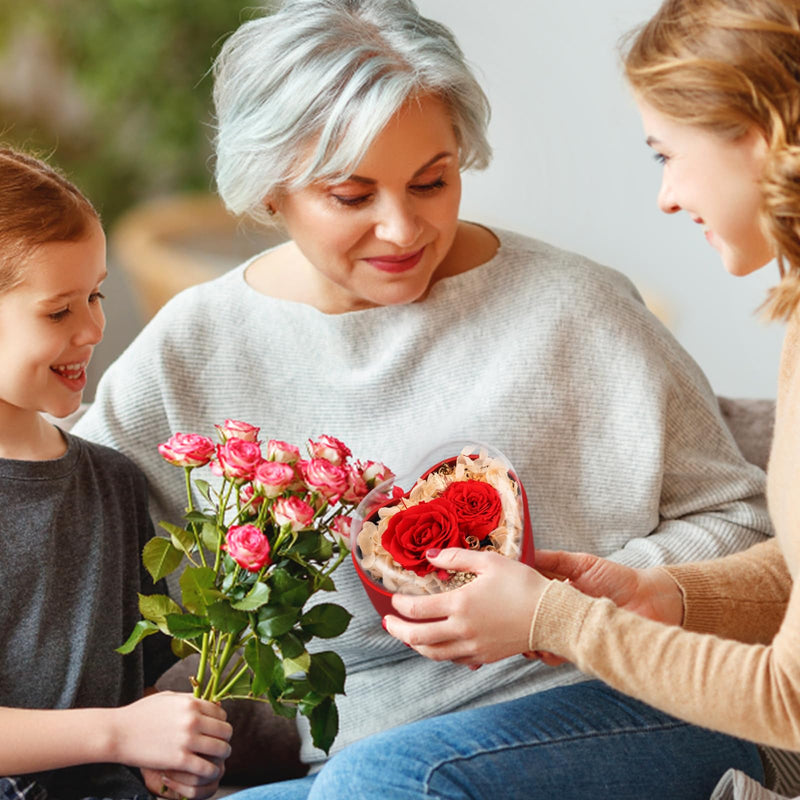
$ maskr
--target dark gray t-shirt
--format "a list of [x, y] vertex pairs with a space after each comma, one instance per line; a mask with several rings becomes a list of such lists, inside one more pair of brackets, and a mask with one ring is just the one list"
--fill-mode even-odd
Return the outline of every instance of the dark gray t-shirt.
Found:
[[[127, 638], [139, 618], [137, 592], [152, 593], [155, 588], [141, 564], [141, 547], [154, 533], [148, 513], [146, 479], [130, 460], [113, 450], [64, 433], [69, 448], [64, 456], [55, 460], [32, 462], [0, 459], [0, 706], [45, 709], [118, 706], [135, 701], [169, 664], [163, 635], [150, 637], [134, 653], [124, 657], [113, 651]], [[139, 772], [119, 765], [91, 765], [31, 775], [55, 797], [65, 800], [88, 796], [124, 798], [146, 793]]]

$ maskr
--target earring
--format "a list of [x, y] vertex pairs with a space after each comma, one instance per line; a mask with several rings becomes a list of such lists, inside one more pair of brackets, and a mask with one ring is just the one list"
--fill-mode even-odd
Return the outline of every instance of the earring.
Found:
[[269, 216], [271, 217], [275, 215], [276, 211], [275, 209], [270, 202], [268, 202], [264, 205], [266, 205], [266, 210]]

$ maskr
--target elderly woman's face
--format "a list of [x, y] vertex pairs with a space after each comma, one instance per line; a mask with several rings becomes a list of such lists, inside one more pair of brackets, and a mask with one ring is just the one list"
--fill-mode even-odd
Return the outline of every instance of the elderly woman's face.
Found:
[[307, 263], [297, 276], [311, 285], [306, 287], [311, 302], [329, 313], [337, 313], [376, 306], [409, 303], [423, 297], [452, 246], [457, 232], [461, 186], [458, 146], [446, 106], [436, 98], [427, 96], [403, 106], [377, 137], [350, 178], [337, 184], [319, 183], [284, 194], [276, 204], [289, 233]]

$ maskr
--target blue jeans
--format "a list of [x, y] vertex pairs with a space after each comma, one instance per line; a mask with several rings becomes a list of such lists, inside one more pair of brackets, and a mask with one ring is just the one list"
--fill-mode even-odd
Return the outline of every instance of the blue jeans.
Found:
[[571, 800], [707, 800], [726, 769], [737, 768], [763, 782], [763, 769], [756, 746], [738, 739], [687, 724], [617, 692], [596, 680], [537, 693], [501, 704], [444, 715], [391, 729], [357, 742], [334, 756], [317, 774], [302, 779], [248, 789], [233, 796], [237, 800], [375, 800], [414, 800], [424, 798], [512, 800], [516, 798]]

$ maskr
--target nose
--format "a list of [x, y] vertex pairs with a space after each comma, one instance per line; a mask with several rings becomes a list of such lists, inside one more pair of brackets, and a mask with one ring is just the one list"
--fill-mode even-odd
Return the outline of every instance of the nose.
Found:
[[658, 205], [661, 211], [668, 214], [672, 214], [678, 212], [681, 207], [676, 200], [670, 184], [668, 183], [666, 175], [662, 175], [662, 180], [658, 195]]
[[88, 345], [95, 346], [102, 340], [106, 321], [105, 316], [99, 301], [97, 303], [88, 306], [85, 310], [83, 314], [74, 336], [74, 343], [79, 346], [84, 346]]
[[413, 245], [417, 240], [422, 226], [416, 213], [414, 201], [406, 198], [398, 199], [388, 197], [383, 200], [378, 210], [379, 214], [375, 226], [375, 234], [378, 239], [400, 247], [407, 247]]

